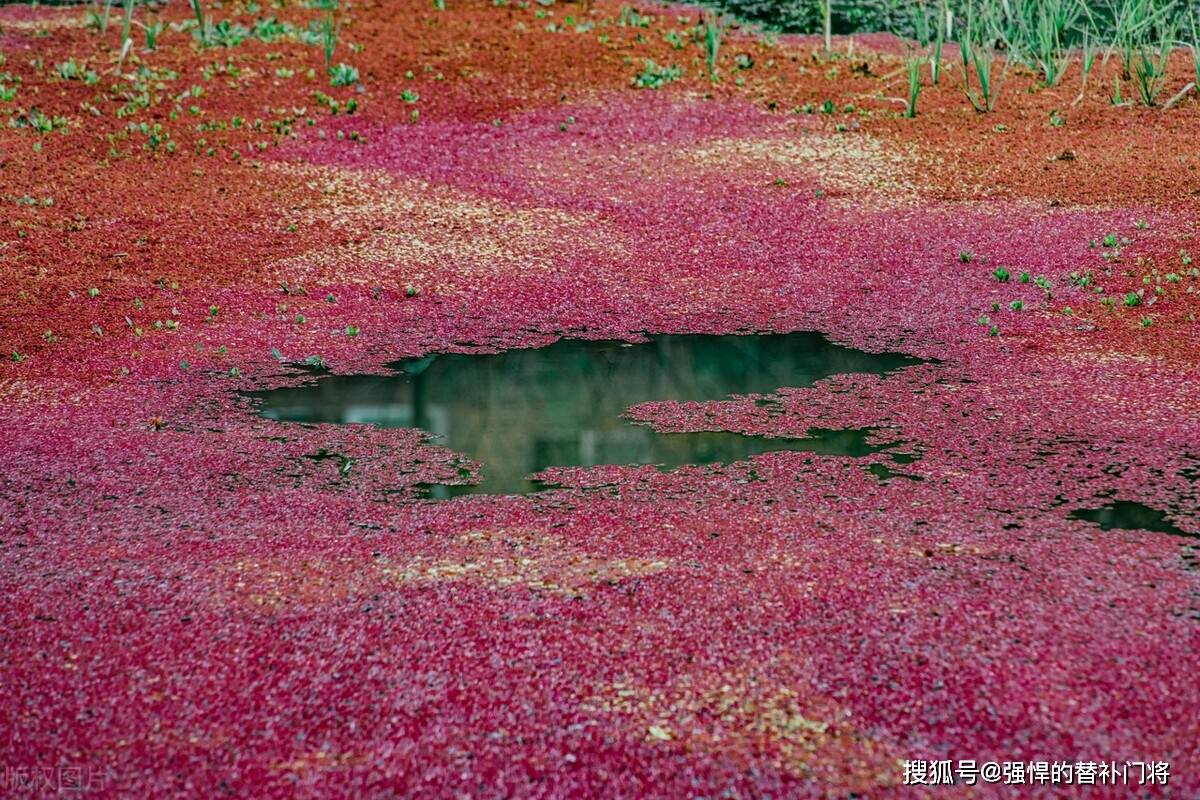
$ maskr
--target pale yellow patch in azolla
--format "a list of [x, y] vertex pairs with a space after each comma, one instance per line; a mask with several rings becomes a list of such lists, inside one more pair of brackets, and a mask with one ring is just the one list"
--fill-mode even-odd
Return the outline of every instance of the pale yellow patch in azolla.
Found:
[[867, 204], [874, 207], [908, 205], [920, 198], [917, 157], [909, 149], [889, 146], [877, 138], [861, 133], [845, 134], [793, 133], [765, 138], [726, 138], [709, 140], [678, 150], [679, 156], [701, 172], [743, 175], [764, 183], [780, 178], [786, 180], [797, 173], [815, 181], [827, 192], [851, 195], [847, 205], [858, 207]]
[[384, 575], [403, 582], [439, 582], [457, 580], [475, 580], [500, 587], [518, 584], [529, 588], [579, 596], [589, 584], [601, 582], [614, 583], [629, 577], [649, 575], [665, 570], [669, 565], [667, 561], [632, 558], [615, 559], [586, 553], [555, 538], [531, 531], [518, 529], [493, 531], [487, 530], [475, 531], [463, 537], [467, 557], [428, 559], [419, 557], [401, 566], [383, 568]]
[[583, 597], [590, 586], [603, 583], [615, 583], [628, 578], [655, 574], [669, 568], [670, 562], [661, 559], [623, 558], [594, 554], [558, 538], [527, 529], [475, 530], [458, 538], [448, 551], [435, 557], [418, 555], [402, 559], [379, 558], [363, 559], [354, 556], [288, 559], [273, 557], [246, 558], [233, 563], [228, 571], [233, 598], [226, 597], [232, 604], [268, 612], [287, 606], [329, 603], [403, 587], [458, 582], [475, 583], [498, 589], [521, 585], [531, 590]]
[[829, 796], [843, 796], [848, 792], [865, 792], [900, 782], [899, 756], [892, 748], [865, 735], [851, 723], [849, 712], [828, 698], [807, 692], [801, 680], [783, 682], [758, 664], [748, 662], [730, 671], [682, 672], [662, 686], [647, 686], [631, 680], [604, 686], [583, 704], [585, 710], [619, 720], [631, 734], [652, 746], [679, 748], [689, 752], [717, 755], [746, 764], [766, 765], [827, 787]]
[[267, 168], [299, 178], [322, 199], [314, 206], [298, 211], [298, 228], [319, 222], [346, 233], [348, 241], [277, 261], [267, 266], [273, 277], [298, 283], [416, 284], [427, 290], [483, 276], [497, 277], [553, 272], [564, 255], [588, 254], [600, 258], [626, 258], [629, 251], [620, 231], [590, 213], [575, 213], [548, 207], [523, 207], [412, 178], [399, 178], [381, 170], [360, 170], [289, 163], [271, 165]]
[[9, 19], [0, 14], [0, 29], [20, 31], [32, 31], [49, 30], [65, 28], [84, 28], [83, 12], [81, 10], [78, 15], [71, 14], [64, 12], [44, 15], [34, 19]]

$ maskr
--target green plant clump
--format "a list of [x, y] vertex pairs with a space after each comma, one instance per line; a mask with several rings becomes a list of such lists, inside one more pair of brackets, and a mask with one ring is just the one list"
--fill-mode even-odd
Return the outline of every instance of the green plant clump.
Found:
[[641, 89], [657, 89], [670, 82], [680, 79], [684, 73], [682, 67], [676, 66], [659, 65], [652, 60], [646, 59], [643, 71], [635, 77], [633, 83], [634, 87]]

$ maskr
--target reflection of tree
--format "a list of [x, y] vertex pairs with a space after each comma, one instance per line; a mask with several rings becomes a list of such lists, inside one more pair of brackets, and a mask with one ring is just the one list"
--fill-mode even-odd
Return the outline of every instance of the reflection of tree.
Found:
[[438, 442], [481, 462], [485, 481], [478, 489], [492, 493], [528, 490], [527, 475], [551, 466], [590, 466], [598, 464], [658, 463], [666, 466], [739, 460], [771, 450], [796, 449], [857, 455], [869, 452], [863, 431], [822, 432], [807, 440], [771, 440], [721, 432], [663, 435], [620, 418], [630, 405], [653, 400], [717, 400], [736, 394], [770, 393], [781, 387], [803, 387], [830, 375], [846, 372], [883, 372], [915, 362], [894, 354], [876, 355], [833, 345], [816, 333], [755, 336], [659, 336], [643, 344], [562, 340], [545, 348], [506, 351], [495, 355], [444, 354], [401, 362], [394, 376], [329, 376], [308, 387], [264, 393], [266, 413], [279, 419], [303, 421], [369, 422], [385, 426], [415, 426], [441, 437]]

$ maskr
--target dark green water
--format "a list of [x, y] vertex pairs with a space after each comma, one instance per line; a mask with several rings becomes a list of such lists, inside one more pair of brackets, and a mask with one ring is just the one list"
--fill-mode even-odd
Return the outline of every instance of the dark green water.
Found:
[[1074, 511], [1068, 517], [1093, 522], [1099, 525], [1102, 530], [1144, 530], [1183, 536], [1192, 536], [1171, 523], [1163, 511], [1132, 501], [1118, 500], [1100, 508]]
[[434, 497], [465, 493], [524, 493], [542, 488], [528, 477], [544, 468], [614, 464], [655, 464], [663, 467], [737, 461], [768, 451], [795, 450], [860, 457], [874, 451], [866, 430], [811, 430], [806, 439], [772, 439], [721, 432], [661, 434], [621, 418], [628, 406], [649, 401], [714, 401], [738, 394], [770, 393], [782, 387], [802, 387], [841, 373], [884, 373], [918, 363], [917, 359], [894, 353], [875, 354], [836, 345], [814, 332], [764, 335], [663, 335], [641, 344], [564, 339], [543, 348], [510, 350], [497, 354], [440, 354], [394, 363], [395, 375], [328, 376], [308, 386], [253, 393], [263, 416], [288, 422], [368, 423], [384, 427], [416, 427], [435, 435], [440, 443], [482, 463], [482, 482], [472, 487], [432, 487]]

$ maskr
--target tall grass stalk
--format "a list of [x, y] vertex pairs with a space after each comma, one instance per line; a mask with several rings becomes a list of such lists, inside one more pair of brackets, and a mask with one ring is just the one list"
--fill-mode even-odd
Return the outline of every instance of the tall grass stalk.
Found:
[[133, 21], [133, 10], [134, 0], [124, 0], [124, 12], [122, 34], [122, 44], [116, 69], [116, 73], [119, 74], [124, 60], [132, 46], [132, 41], [131, 32]]
[[932, 40], [932, 30], [926, 10], [925, 5], [919, 2], [914, 5], [912, 15], [912, 19], [914, 31], [919, 45], [923, 48], [928, 46]]
[[1090, 28], [1085, 26], [1083, 33], [1083, 38], [1081, 50], [1081, 87], [1079, 95], [1075, 101], [1076, 104], [1083, 100], [1086, 94], [1088, 78], [1095, 62], [1097, 51], [1091, 39]]
[[703, 18], [703, 44], [707, 69], [711, 82], [718, 81], [717, 68], [719, 51], [725, 32], [725, 24], [721, 16], [716, 12], [709, 10]]
[[1159, 4], [1160, 0], [1118, 0], [1111, 0], [1112, 31], [1111, 44], [1105, 53], [1104, 64], [1115, 53], [1119, 56], [1122, 69], [1121, 80], [1134, 80], [1134, 63], [1148, 42], [1152, 31], [1168, 24], [1175, 10], [1174, 0]]
[[1037, 64], [1043, 75], [1044, 83], [1048, 86], [1054, 86], [1059, 82], [1070, 60], [1067, 50], [1067, 40], [1082, 13], [1082, 6], [1080, 0], [1045, 0], [1037, 5], [1036, 15], [1033, 32], [1033, 45]]
[[201, 4], [201, 0], [189, 0], [197, 25], [197, 35], [201, 43], [207, 45], [209, 38], [208, 26], [206, 22]]
[[917, 111], [917, 103], [921, 89], [920, 76], [920, 60], [915, 58], [909, 60], [907, 64], [909, 86], [908, 93], [908, 100], [905, 113], [905, 117], [910, 118], [915, 118]]
[[[999, 82], [994, 79], [995, 54], [986, 38], [982, 28], [983, 22], [973, 14], [973, 8], [969, 6], [967, 21], [963, 27], [959, 42], [964, 74], [963, 91], [976, 112], [987, 113], [994, 109], [999, 90]], [[973, 72], [979, 89], [977, 93], [971, 86], [971, 76]]]
[[933, 51], [930, 58], [931, 82], [936, 85], [940, 81], [942, 54], [950, 18], [950, 12], [944, 1], [941, 11], [938, 15], [936, 33], [933, 45]]
[[322, 19], [321, 28], [321, 36], [326, 66], [328, 69], [331, 65], [337, 42], [338, 34], [333, 9], [329, 8]]
[[827, 56], [831, 53], [832, 47], [832, 36], [831, 13], [832, 0], [820, 0], [823, 16], [824, 48], [824, 52]]
[[1195, 76], [1195, 83], [1197, 91], [1200, 91], [1200, 30], [1197, 25], [1196, 16], [1193, 14], [1191, 18], [1191, 36], [1190, 41], [1186, 43], [1191, 55]]
[[1144, 45], [1138, 48], [1137, 58], [1133, 65], [1133, 72], [1139, 97], [1144, 106], [1154, 106], [1164, 85], [1169, 56], [1174, 40], [1174, 34], [1164, 33], [1157, 51], [1150, 45]]

